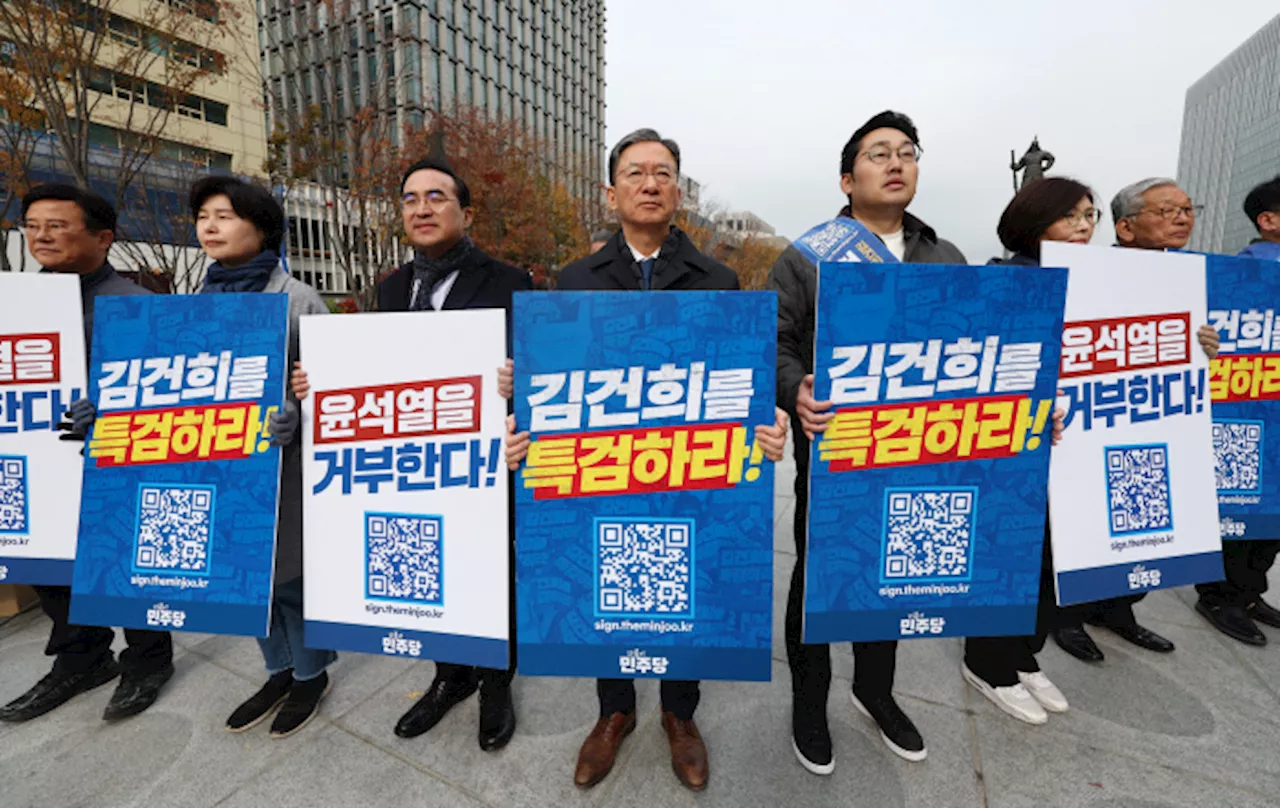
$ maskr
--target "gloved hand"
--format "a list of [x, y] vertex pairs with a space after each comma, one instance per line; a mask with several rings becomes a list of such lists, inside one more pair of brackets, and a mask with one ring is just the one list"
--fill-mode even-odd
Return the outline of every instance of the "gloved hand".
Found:
[[72, 403], [56, 428], [67, 433], [60, 436], [60, 440], [71, 441], [85, 441], [89, 430], [96, 420], [96, 408], [92, 402], [83, 398]]
[[269, 422], [269, 429], [271, 437], [271, 446], [284, 447], [292, 443], [300, 423], [300, 415], [297, 405], [291, 400], [286, 399], [281, 408], [270, 415]]

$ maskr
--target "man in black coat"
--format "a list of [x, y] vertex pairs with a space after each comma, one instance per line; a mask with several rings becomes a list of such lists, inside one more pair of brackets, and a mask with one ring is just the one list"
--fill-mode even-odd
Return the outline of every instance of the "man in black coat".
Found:
[[[51, 672], [20, 697], [0, 708], [0, 721], [22, 722], [47, 713], [80, 693], [99, 687], [119, 675], [121, 679], [102, 716], [107, 721], [138, 714], [154, 703], [161, 688], [173, 675], [171, 635], [167, 632], [125, 629], [127, 647], [116, 661], [110, 648], [115, 636], [111, 628], [69, 624], [71, 589], [65, 586], [35, 586], [43, 610], [53, 622], [45, 653], [56, 658]], [[22, 200], [23, 227], [33, 256], [46, 272], [78, 274], [80, 280], [87, 356], [90, 351], [95, 299], [99, 296], [125, 296], [151, 293], [119, 275], [107, 260], [115, 236], [116, 212], [109, 202], [94, 193], [69, 185], [50, 184], [33, 188]], [[71, 433], [66, 437], [83, 440], [94, 418], [94, 407], [85, 399], [72, 404], [69, 424], [59, 425]]]
[[[672, 221], [680, 208], [681, 194], [678, 184], [680, 153], [678, 145], [651, 129], [639, 129], [626, 136], [610, 151], [607, 202], [620, 218], [621, 228], [600, 250], [563, 268], [557, 280], [558, 291], [606, 291], [683, 290], [734, 291], [740, 288], [736, 272], [701, 253]], [[633, 679], [598, 679], [597, 687], [601, 716], [581, 747], [574, 780], [579, 787], [590, 788], [604, 779], [611, 770], [623, 740], [636, 726], [636, 693]], [[697, 791], [705, 787], [709, 772], [707, 750], [693, 718], [701, 694], [698, 681], [663, 680], [660, 687], [662, 720], [670, 745], [673, 769], [684, 786]], [[770, 460], [779, 460], [785, 443], [786, 419], [781, 412], [775, 425], [757, 428], [755, 433]], [[507, 460], [513, 468], [523, 459], [528, 447], [528, 432], [509, 436]]]
[[[401, 203], [406, 235], [415, 252], [414, 258], [380, 282], [377, 290], [379, 311], [425, 311], [500, 308], [506, 312], [508, 353], [513, 292], [533, 289], [528, 272], [500, 262], [479, 250], [465, 233], [474, 218], [468, 186], [444, 160], [428, 158], [411, 165], [402, 179]], [[514, 734], [516, 721], [510, 686], [515, 672], [514, 557], [508, 560], [511, 664], [504, 670], [437, 662], [435, 679], [420, 700], [399, 719], [394, 732], [404, 739], [421, 735], [436, 725], [452, 707], [479, 690], [480, 708], [478, 739], [481, 750], [494, 751], [503, 748]], [[509, 537], [514, 538], [513, 506]], [[509, 504], [514, 496], [509, 485]]]

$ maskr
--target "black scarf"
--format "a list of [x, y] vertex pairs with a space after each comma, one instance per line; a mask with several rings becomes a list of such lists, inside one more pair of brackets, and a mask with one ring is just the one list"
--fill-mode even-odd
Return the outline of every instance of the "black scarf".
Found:
[[469, 237], [465, 236], [440, 258], [432, 258], [420, 251], [415, 252], [412, 264], [412, 294], [409, 307], [410, 311], [433, 310], [431, 303], [431, 295], [436, 286], [454, 272], [464, 270], [472, 257], [474, 246]]
[[201, 289], [201, 293], [247, 292], [260, 292], [265, 288], [271, 276], [279, 267], [279, 254], [274, 250], [265, 250], [252, 259], [235, 267], [226, 267], [216, 261], [209, 266], [204, 284]]

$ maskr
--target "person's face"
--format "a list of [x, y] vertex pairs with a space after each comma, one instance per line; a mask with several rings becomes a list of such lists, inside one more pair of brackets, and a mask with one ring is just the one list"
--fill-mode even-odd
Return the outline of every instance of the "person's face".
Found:
[[678, 186], [678, 172], [674, 155], [659, 142], [644, 142], [631, 145], [620, 154], [615, 175], [606, 193], [610, 210], [617, 212], [622, 222], [639, 226], [667, 225], [672, 221], [680, 205], [681, 192]]
[[1041, 240], [1087, 244], [1091, 240], [1097, 220], [1098, 212], [1090, 198], [1085, 195], [1073, 208], [1069, 214], [1053, 223], [1044, 233]]
[[1196, 214], [1189, 196], [1177, 186], [1162, 186], [1148, 190], [1143, 196], [1144, 206], [1136, 215], [1126, 217], [1115, 223], [1117, 242], [1124, 246], [1146, 249], [1180, 249], [1185, 247], [1194, 226]]
[[909, 137], [896, 129], [883, 128], [874, 130], [863, 137], [853, 163], [851, 173], [841, 176], [841, 188], [855, 209], [892, 209], [905, 210], [914, 197], [918, 176], [917, 150]]
[[411, 174], [404, 182], [401, 199], [402, 218], [407, 240], [416, 249], [431, 252], [435, 248], [448, 249], [461, 240], [473, 221], [473, 210], [469, 207], [463, 208], [458, 198], [456, 183], [451, 176], [435, 169], [422, 169]]
[[33, 257], [43, 268], [58, 272], [85, 274], [93, 272], [104, 264], [114, 237], [110, 229], [94, 233], [86, 227], [83, 211], [75, 202], [62, 200], [41, 200], [32, 204], [28, 210], [23, 225], [29, 249]]
[[1280, 211], [1268, 211], [1261, 214], [1257, 217], [1257, 225], [1260, 237], [1272, 242], [1280, 241]]
[[220, 194], [209, 197], [202, 205], [197, 213], [196, 225], [198, 241], [207, 255], [226, 267], [243, 263], [253, 258], [263, 251], [264, 234], [250, 221], [236, 214], [227, 196]]

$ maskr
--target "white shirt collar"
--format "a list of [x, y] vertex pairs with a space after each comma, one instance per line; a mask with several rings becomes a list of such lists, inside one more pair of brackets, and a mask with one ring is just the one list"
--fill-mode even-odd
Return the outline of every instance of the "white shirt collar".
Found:
[[627, 245], [637, 263], [638, 263], [646, 259], [656, 259], [659, 255], [661, 247], [649, 255], [644, 255], [628, 242]]

